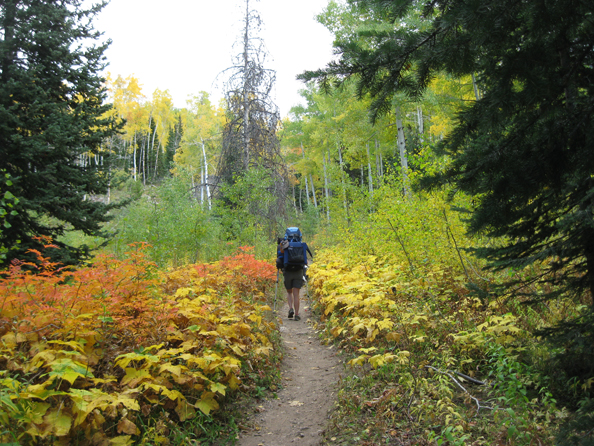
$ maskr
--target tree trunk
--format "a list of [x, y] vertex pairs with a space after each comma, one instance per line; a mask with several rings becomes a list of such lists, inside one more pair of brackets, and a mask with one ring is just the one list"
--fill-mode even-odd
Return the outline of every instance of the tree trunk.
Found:
[[369, 144], [367, 142], [366, 146], [368, 165], [369, 186], [369, 191], [371, 198], [373, 195], [373, 182], [371, 165], [371, 161], [369, 148]]
[[[306, 194], [308, 204], [308, 208], [310, 204], [309, 191], [308, 186], [308, 182], [307, 175], [304, 175], [305, 180]], [[300, 142], [302, 152], [302, 156], [304, 160], [305, 158], [305, 153], [304, 149], [303, 144], [304, 143]]]
[[328, 181], [326, 163], [325, 155], [324, 153], [323, 164], [324, 177], [325, 189], [326, 205], [327, 219], [328, 223], [330, 220], [329, 197], [329, 194]]
[[200, 199], [201, 207], [204, 207], [204, 203], [205, 179], [204, 166], [202, 166], [201, 171], [201, 175], [200, 194]]
[[396, 109], [396, 123], [398, 131], [398, 146], [400, 158], [401, 168], [404, 187], [405, 195], [409, 195], [408, 174], [408, 165], [406, 155], [405, 138], [403, 124], [400, 115], [400, 110], [398, 106]]
[[318, 206], [315, 190], [314, 188], [313, 177], [310, 172], [310, 179], [311, 189], [314, 205], [317, 210]]
[[137, 147], [136, 132], [134, 133], [133, 152], [133, 175], [134, 181], [137, 181], [137, 160], [136, 153]]
[[206, 194], [208, 202], [208, 209], [211, 210], [211, 196], [209, 184], [208, 163], [206, 154], [204, 141], [201, 136], [201, 144], [203, 153], [204, 161], [205, 180], [204, 183], [206, 187]]
[[10, 78], [10, 68], [13, 63], [16, 56], [13, 45], [15, 20], [16, 20], [17, 2], [16, 0], [8, 0], [4, 2], [4, 21], [2, 30], [3, 38], [4, 56], [1, 62], [2, 74], [1, 78], [3, 83], [7, 83]]
[[[158, 147], [155, 153], [155, 166], [153, 174], [153, 181], [155, 181], [158, 177], [158, 164], [159, 154], [161, 150], [161, 141], [159, 141]], [[155, 128], [155, 132], [156, 134], [156, 130]], [[154, 138], [153, 136], [153, 140], [154, 142]]]
[[346, 189], [344, 175], [343, 163], [341, 147], [340, 143], [337, 144], [337, 145], [339, 157], [339, 163], [341, 175], [341, 181], [343, 197], [343, 206], [348, 215], [348, 212], [346, 194]]

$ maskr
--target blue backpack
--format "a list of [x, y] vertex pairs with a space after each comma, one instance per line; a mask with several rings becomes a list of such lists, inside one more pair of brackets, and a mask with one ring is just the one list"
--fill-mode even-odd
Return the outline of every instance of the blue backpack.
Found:
[[297, 271], [303, 268], [307, 263], [307, 259], [306, 255], [307, 249], [307, 245], [302, 241], [302, 235], [300, 231], [297, 227], [290, 227], [286, 229], [285, 240], [289, 241], [289, 246], [284, 252], [284, 269], [287, 271]]
[[297, 242], [301, 242], [302, 238], [302, 235], [298, 227], [290, 227], [286, 229], [285, 238], [285, 240]]

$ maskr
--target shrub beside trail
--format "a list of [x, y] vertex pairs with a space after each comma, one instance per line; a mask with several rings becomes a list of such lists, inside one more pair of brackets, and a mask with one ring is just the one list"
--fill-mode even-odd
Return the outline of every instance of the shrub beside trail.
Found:
[[255, 259], [249, 248], [241, 248], [237, 254], [214, 263], [189, 265], [163, 273], [144, 254], [145, 245], [134, 245], [123, 260], [100, 255], [90, 266], [75, 270], [60, 268], [37, 251], [38, 264], [15, 263], [0, 281], [0, 399], [1, 441], [6, 443], [67, 444], [132, 444], [141, 440], [143, 444], [168, 444], [213, 436], [234, 436], [233, 423], [213, 433], [213, 417], [222, 402], [229, 402], [243, 393], [253, 391], [275, 375], [273, 362], [280, 356], [275, 345], [276, 326], [266, 318], [265, 294], [274, 286], [275, 266]]
[[313, 307], [322, 320], [317, 328], [328, 343], [334, 343], [349, 360], [350, 372], [343, 380], [328, 436], [343, 444], [499, 444], [551, 444], [558, 423], [568, 416], [568, 412], [558, 406], [548, 386], [551, 380], [544, 372], [542, 357], [547, 353], [534, 342], [532, 331], [544, 324], [552, 323], [569, 310], [559, 302], [539, 310], [502, 299], [485, 300], [473, 295], [466, 285], [469, 279], [459, 268], [428, 265], [411, 273], [408, 262], [400, 262], [392, 256], [357, 255], [334, 249], [317, 252], [315, 264], [309, 269]]

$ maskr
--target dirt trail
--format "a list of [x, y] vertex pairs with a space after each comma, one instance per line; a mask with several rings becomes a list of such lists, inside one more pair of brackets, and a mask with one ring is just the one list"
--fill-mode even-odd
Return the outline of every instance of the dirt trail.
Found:
[[289, 445], [312, 446], [320, 444], [322, 433], [328, 418], [328, 414], [335, 401], [335, 389], [342, 366], [335, 353], [335, 348], [321, 345], [317, 336], [311, 326], [309, 305], [304, 288], [301, 293], [301, 321], [294, 321], [287, 318], [288, 308], [286, 301], [286, 292], [279, 289], [279, 298], [277, 302], [277, 314], [282, 319], [281, 332], [285, 354], [282, 364], [282, 388], [277, 392], [278, 398], [263, 401], [259, 408], [260, 412], [255, 414], [252, 418], [253, 429], [240, 435], [239, 446], [280, 446]]

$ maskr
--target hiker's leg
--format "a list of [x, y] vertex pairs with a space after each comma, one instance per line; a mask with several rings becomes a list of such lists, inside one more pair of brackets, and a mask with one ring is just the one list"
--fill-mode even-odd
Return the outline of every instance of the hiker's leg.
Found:
[[293, 301], [295, 313], [296, 316], [299, 315], [300, 301], [299, 295], [300, 293], [300, 288], [294, 288], [292, 289], [293, 295]]
[[294, 301], [293, 296], [292, 289], [287, 289], [287, 298], [289, 309], [294, 309]]

